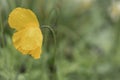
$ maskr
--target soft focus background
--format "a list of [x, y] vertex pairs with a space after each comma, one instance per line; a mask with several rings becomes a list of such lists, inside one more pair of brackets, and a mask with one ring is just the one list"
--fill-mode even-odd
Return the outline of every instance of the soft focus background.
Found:
[[[120, 80], [120, 1], [118, 0], [0, 0], [0, 80]], [[44, 34], [43, 51], [40, 59], [36, 60], [31, 57], [27, 55], [25, 56], [15, 49], [12, 43], [12, 35], [14, 32], [14, 30], [9, 28], [8, 22], [8, 18], [10, 11], [17, 7], [22, 7], [30, 9], [37, 15], [39, 21], [41, 26], [46, 25], [50, 26], [54, 29], [56, 37], [57, 45], [55, 46], [53, 37], [51, 33], [48, 29], [44, 28], [42, 28], [43, 36]], [[51, 62], [53, 57], [55, 57], [55, 61]], [[56, 48], [56, 55], [53, 53]]]

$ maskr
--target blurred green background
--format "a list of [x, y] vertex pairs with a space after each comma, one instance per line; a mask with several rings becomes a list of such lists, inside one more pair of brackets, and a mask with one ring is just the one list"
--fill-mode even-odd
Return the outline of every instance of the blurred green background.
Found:
[[[0, 0], [0, 80], [120, 80], [120, 1], [118, 0]], [[56, 37], [57, 44], [55, 47], [53, 37], [51, 33], [48, 29], [42, 28], [43, 36], [44, 34], [43, 51], [40, 59], [36, 60], [31, 57], [27, 55], [26, 56], [22, 55], [19, 51], [16, 50], [12, 43], [12, 35], [14, 32], [14, 30], [9, 28], [8, 22], [8, 18], [10, 11], [17, 7], [22, 7], [30, 9], [35, 13], [38, 18], [39, 21], [41, 26], [46, 25], [50, 26], [54, 29]], [[53, 57], [55, 58], [55, 62], [51, 62]], [[53, 53], [56, 48], [56, 55]]]

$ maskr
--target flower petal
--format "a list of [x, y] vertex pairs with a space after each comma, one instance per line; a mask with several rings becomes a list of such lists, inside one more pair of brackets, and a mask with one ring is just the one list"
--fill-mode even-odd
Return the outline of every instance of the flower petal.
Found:
[[33, 23], [32, 26], [37, 27], [39, 27], [39, 23], [36, 16], [31, 10], [23, 8], [17, 8], [13, 10], [10, 14], [8, 20], [8, 22], [11, 28], [13, 28], [17, 30], [20, 30], [26, 27], [30, 27], [26, 25], [29, 25], [27, 24]]
[[13, 38], [13, 43], [16, 49], [17, 49], [24, 54], [28, 53], [28, 52], [37, 48], [38, 47], [40, 47], [41, 49], [43, 37], [41, 32], [39, 28], [35, 27], [28, 27], [24, 29], [15, 33], [14, 34], [12, 40]]
[[35, 49], [30, 52], [30, 54], [33, 58], [38, 59], [40, 58], [40, 55], [42, 52], [40, 47], [39, 47]]

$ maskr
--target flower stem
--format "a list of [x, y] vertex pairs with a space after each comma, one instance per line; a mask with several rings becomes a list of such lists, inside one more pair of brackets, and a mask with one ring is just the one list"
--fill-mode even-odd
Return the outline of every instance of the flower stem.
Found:
[[50, 30], [52, 33], [53, 39], [54, 37], [54, 44], [55, 46], [53, 54], [50, 59], [51, 60], [48, 60], [49, 71], [51, 72], [49, 78], [50, 76], [50, 80], [58, 80], [57, 77], [56, 64], [55, 60], [56, 58], [56, 36], [54, 31], [51, 27], [47, 25], [43, 25], [42, 28], [46, 28]]
[[115, 38], [113, 46], [111, 53], [113, 54], [113, 53], [117, 54], [120, 43], [120, 30], [119, 32], [120, 28], [120, 22], [119, 24], [120, 20], [116, 23], [115, 28]]
[[2, 22], [3, 24], [2, 19], [2, 10], [0, 8], [0, 18], [1, 16], [0, 21], [0, 26], [1, 32], [1, 36], [2, 40], [1, 38], [2, 42], [3, 43], [1, 43], [3, 47], [5, 46], [4, 37], [4, 30], [3, 26]]

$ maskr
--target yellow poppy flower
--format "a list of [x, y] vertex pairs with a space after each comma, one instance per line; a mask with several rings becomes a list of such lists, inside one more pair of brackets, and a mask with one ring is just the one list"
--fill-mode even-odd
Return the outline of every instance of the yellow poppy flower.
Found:
[[12, 38], [14, 46], [15, 46], [15, 48], [23, 54], [29, 54], [36, 59], [40, 58], [41, 50], [42, 45], [43, 37], [42, 33], [39, 27], [39, 23], [36, 16], [31, 10], [23, 8], [17, 8], [13, 10], [10, 14], [8, 20], [8, 24], [9, 22], [10, 27], [16, 29], [16, 32], [14, 33]]

